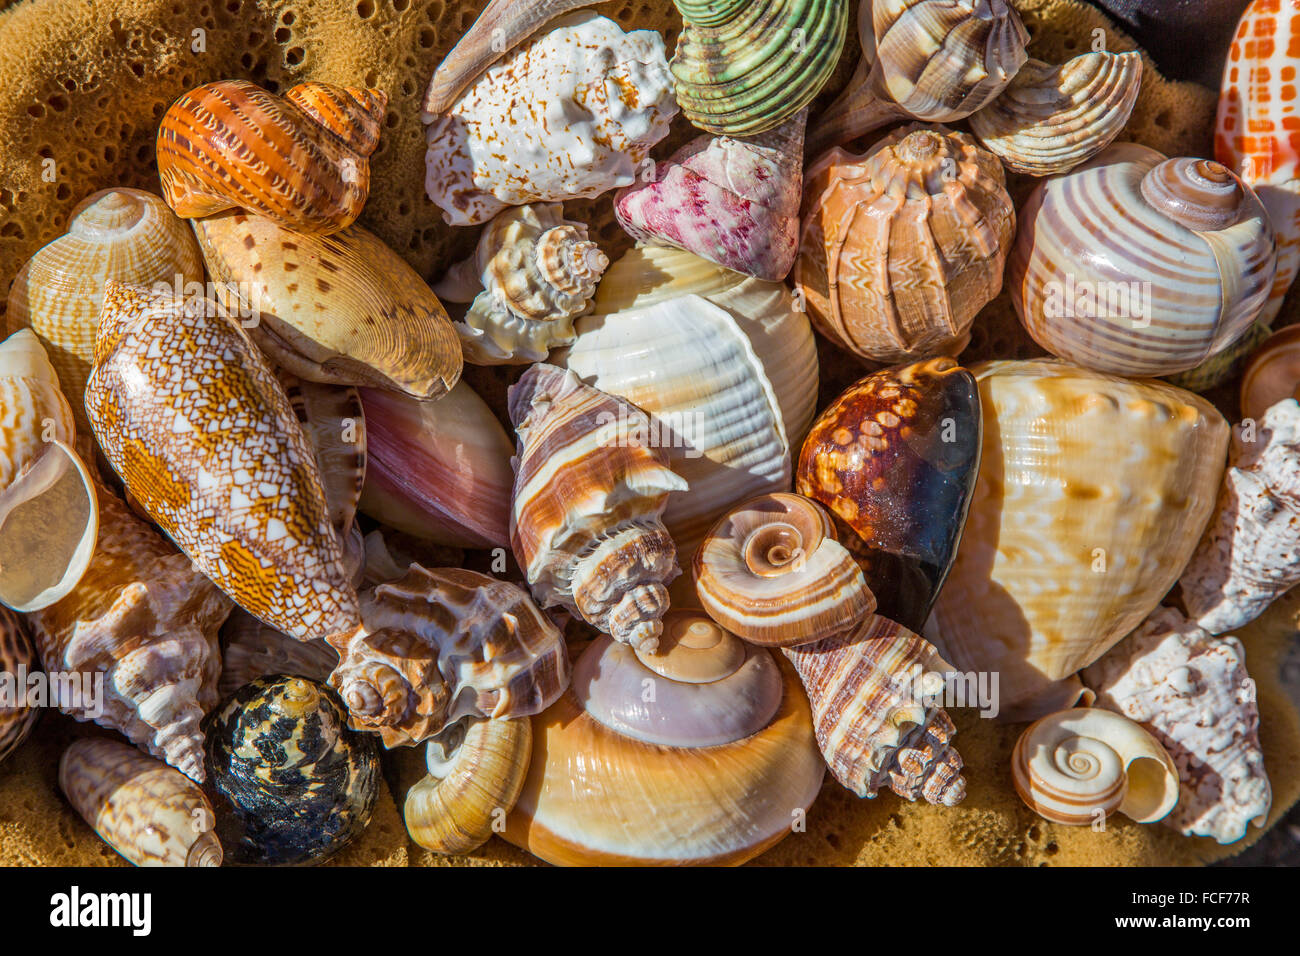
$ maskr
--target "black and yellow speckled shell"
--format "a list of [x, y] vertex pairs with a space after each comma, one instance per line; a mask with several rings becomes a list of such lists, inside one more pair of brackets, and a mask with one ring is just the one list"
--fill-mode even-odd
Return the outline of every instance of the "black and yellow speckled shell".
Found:
[[224, 702], [210, 718], [206, 740], [207, 768], [217, 820], [217, 831], [230, 863], [285, 865], [316, 863], [335, 853], [360, 834], [369, 823], [377, 795], [380, 775], [377, 741], [371, 736], [346, 729], [346, 711], [333, 693], [324, 686], [300, 677], [272, 676], [249, 682]]

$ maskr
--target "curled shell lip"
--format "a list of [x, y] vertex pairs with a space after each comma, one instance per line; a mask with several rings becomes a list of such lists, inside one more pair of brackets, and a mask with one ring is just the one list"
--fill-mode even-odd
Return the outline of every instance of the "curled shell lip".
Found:
[[1240, 388], [1240, 407], [1243, 418], [1259, 421], [1267, 410], [1286, 397], [1300, 398], [1300, 326], [1287, 326], [1273, 333], [1254, 351], [1244, 372]]

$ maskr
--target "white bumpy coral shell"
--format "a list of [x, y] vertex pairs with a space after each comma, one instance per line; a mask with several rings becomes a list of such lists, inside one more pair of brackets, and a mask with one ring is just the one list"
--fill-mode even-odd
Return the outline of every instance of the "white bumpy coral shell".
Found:
[[1271, 790], [1258, 737], [1259, 718], [1255, 687], [1246, 670], [1244, 649], [1237, 637], [1214, 637], [1170, 607], [1161, 607], [1141, 627], [1083, 673], [1084, 680], [1097, 694], [1097, 703], [1140, 723], [1166, 747], [1177, 768], [1181, 783], [1179, 803], [1165, 822], [1187, 835], [1209, 836], [1226, 845], [1244, 837], [1250, 823], [1263, 826], [1271, 805]]
[[509, 205], [594, 197], [610, 189], [631, 184], [652, 147], [666, 135], [677, 109], [662, 38], [652, 31], [623, 32], [613, 21], [584, 10], [556, 21], [551, 28], [496, 63], [469, 86], [446, 115], [427, 116], [426, 191], [451, 225], [484, 223]]

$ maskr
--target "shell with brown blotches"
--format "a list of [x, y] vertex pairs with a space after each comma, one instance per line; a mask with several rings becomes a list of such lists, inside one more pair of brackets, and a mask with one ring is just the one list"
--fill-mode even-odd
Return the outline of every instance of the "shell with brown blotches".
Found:
[[27, 738], [40, 716], [40, 709], [29, 705], [26, 695], [26, 675], [40, 669], [40, 663], [23, 618], [6, 607], [0, 606], [0, 763]]

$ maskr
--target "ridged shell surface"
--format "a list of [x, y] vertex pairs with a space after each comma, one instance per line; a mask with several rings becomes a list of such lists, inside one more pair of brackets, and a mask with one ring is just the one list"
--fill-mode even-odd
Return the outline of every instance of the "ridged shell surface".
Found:
[[36, 707], [28, 706], [25, 681], [18, 676], [21, 672], [28, 674], [39, 670], [41, 665], [22, 617], [8, 608], [0, 607], [0, 763], [23, 742], [34, 727], [42, 712]]

